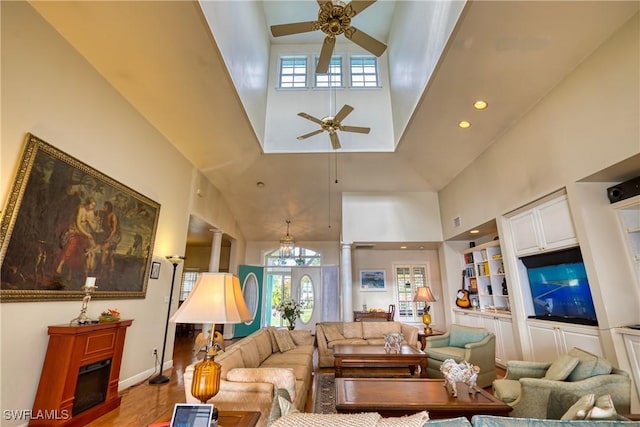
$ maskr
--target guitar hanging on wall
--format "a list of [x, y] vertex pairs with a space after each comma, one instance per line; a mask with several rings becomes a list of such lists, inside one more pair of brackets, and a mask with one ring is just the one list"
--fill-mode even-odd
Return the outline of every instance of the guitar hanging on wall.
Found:
[[461, 308], [469, 308], [471, 305], [471, 303], [468, 290], [464, 289], [464, 280], [466, 273], [463, 269], [462, 274], [462, 288], [458, 290], [457, 294], [456, 295], [456, 305]]

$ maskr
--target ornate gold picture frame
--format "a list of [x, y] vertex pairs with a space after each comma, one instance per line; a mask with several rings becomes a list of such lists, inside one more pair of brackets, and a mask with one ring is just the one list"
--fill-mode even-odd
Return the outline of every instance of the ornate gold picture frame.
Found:
[[144, 298], [152, 260], [152, 253], [160, 209], [159, 204], [28, 133], [21, 161], [0, 224], [1, 302], [64, 300], [80, 300], [84, 294], [82, 288], [87, 277], [96, 277], [97, 290], [91, 296], [97, 299]]

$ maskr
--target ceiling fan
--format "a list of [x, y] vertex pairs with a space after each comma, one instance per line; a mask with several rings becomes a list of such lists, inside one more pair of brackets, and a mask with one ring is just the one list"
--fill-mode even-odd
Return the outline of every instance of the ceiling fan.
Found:
[[326, 131], [328, 132], [330, 137], [332, 148], [338, 150], [341, 146], [337, 133], [338, 130], [342, 131], [369, 134], [370, 128], [366, 127], [346, 126], [341, 123], [344, 118], [353, 111], [353, 107], [345, 104], [339, 112], [334, 116], [329, 116], [319, 119], [303, 112], [298, 113], [299, 116], [314, 122], [320, 125], [321, 129], [297, 137], [298, 140], [302, 140]]
[[386, 49], [386, 45], [351, 25], [351, 19], [375, 2], [377, 0], [370, 0], [364, 1], [354, 0], [347, 4], [339, 0], [317, 0], [320, 6], [317, 21], [310, 21], [286, 24], [271, 25], [272, 36], [277, 37], [319, 30], [327, 34], [324, 40], [317, 66], [316, 73], [327, 73], [335, 43], [335, 37], [341, 34], [377, 57], [381, 56]]

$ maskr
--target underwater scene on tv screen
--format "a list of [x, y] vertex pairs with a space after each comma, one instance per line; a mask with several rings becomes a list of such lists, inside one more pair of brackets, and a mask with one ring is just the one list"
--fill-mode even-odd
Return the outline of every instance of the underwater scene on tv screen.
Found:
[[547, 316], [596, 321], [596, 315], [584, 264], [583, 262], [570, 263], [527, 268], [527, 273], [533, 298], [536, 317], [542, 317]]

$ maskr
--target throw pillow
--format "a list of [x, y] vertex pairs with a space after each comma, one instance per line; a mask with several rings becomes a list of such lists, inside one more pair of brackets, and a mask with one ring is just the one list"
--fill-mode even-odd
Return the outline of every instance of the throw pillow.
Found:
[[593, 376], [607, 374], [611, 372], [612, 366], [607, 360], [579, 348], [573, 347], [568, 354], [579, 359], [579, 363], [567, 378], [568, 381], [580, 381]]
[[277, 396], [280, 408], [281, 415], [282, 417], [295, 413], [299, 413], [300, 411], [294, 406], [292, 402], [285, 398], [281, 396]]
[[577, 420], [584, 419], [589, 411], [591, 410], [595, 403], [595, 395], [592, 393], [581, 397], [580, 399], [569, 408], [561, 418], [561, 420]]
[[280, 352], [284, 352], [295, 349], [296, 346], [287, 329], [283, 329], [279, 330], [275, 330], [274, 335]]
[[615, 408], [610, 395], [606, 394], [601, 396], [597, 398], [595, 403], [593, 407], [587, 414], [586, 419], [617, 419], [617, 413]]
[[428, 412], [423, 411], [409, 416], [398, 417], [380, 418], [375, 426], [380, 427], [422, 427], [425, 422], [429, 420]]
[[288, 392], [284, 389], [279, 388], [274, 391], [274, 397], [266, 424], [267, 426], [271, 426], [275, 421], [281, 417], [281, 411], [279, 401], [280, 396], [284, 398], [290, 402], [291, 400]]
[[273, 353], [278, 352], [280, 351], [275, 337], [275, 333], [277, 329], [273, 326], [270, 326], [267, 328], [270, 336], [272, 347], [272, 351]]
[[325, 325], [324, 328], [325, 335], [327, 339], [327, 343], [328, 342], [339, 340], [344, 340], [345, 338], [340, 332], [338, 329], [337, 325]]
[[271, 427], [325, 427], [329, 426], [352, 427], [370, 427], [375, 426], [381, 415], [375, 412], [348, 414], [325, 414], [305, 413], [299, 412], [283, 416], [273, 423]]
[[579, 362], [578, 358], [571, 356], [567, 354], [562, 355], [553, 362], [545, 374], [544, 379], [557, 381], [561, 381], [565, 380], [574, 369]]

